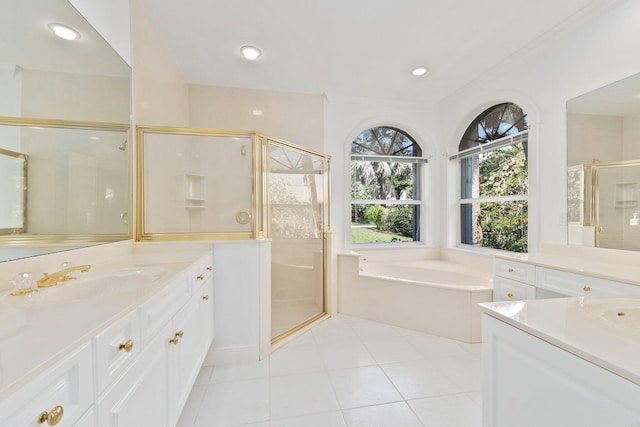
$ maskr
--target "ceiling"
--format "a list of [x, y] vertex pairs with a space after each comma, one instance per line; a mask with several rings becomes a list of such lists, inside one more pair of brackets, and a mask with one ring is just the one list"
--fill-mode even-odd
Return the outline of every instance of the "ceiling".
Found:
[[[2, 0], [0, 19], [0, 40], [11, 42], [0, 45], [0, 74], [3, 78], [9, 69], [12, 73], [15, 66], [28, 69], [105, 76], [129, 77], [130, 69], [122, 59], [67, 0]], [[70, 42], [56, 37], [47, 25], [51, 23], [61, 23], [74, 28], [81, 34], [80, 39]]]
[[[438, 101], [486, 73], [568, 20], [587, 15], [605, 4], [614, 4], [613, 0], [485, 0], [226, 0], [140, 0], [151, 21], [158, 29], [184, 78], [188, 83], [326, 95], [330, 99], [334, 97], [354, 97], [422, 101]], [[239, 48], [247, 43], [257, 46], [265, 52], [259, 61], [250, 62], [240, 57]], [[410, 69], [421, 65], [428, 67], [429, 72], [423, 77], [411, 76]]]

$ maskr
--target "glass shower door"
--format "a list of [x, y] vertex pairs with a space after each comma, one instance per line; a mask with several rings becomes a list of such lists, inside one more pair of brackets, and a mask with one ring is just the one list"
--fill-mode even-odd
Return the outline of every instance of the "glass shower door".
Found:
[[628, 163], [613, 163], [596, 166], [596, 176], [595, 181], [597, 203], [595, 207], [596, 225], [596, 247], [630, 250], [640, 250], [640, 163]]
[[327, 161], [326, 157], [270, 140], [268, 145], [269, 155], [268, 185], [270, 198], [269, 203], [269, 230], [272, 241], [271, 246], [271, 334], [272, 340], [276, 340], [322, 316], [325, 312], [325, 234], [327, 190]]

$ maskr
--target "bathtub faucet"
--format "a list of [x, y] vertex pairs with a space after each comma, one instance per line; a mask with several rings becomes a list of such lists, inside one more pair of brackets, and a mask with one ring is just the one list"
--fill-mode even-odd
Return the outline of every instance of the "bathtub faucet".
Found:
[[92, 267], [89, 265], [82, 265], [80, 266], [76, 266], [68, 267], [51, 274], [45, 273], [42, 278], [37, 281], [37, 287], [40, 288], [49, 287], [57, 285], [60, 281], [68, 281], [76, 278], [69, 274], [75, 271], [86, 272]]

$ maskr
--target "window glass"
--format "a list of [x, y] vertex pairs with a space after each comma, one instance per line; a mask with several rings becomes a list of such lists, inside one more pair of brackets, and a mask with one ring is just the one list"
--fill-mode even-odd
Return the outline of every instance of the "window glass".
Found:
[[351, 212], [351, 242], [355, 244], [412, 242], [420, 240], [420, 179], [426, 159], [420, 157], [422, 152], [415, 140], [402, 130], [390, 127], [376, 127], [364, 131], [355, 138], [351, 145], [351, 197], [352, 201]]
[[462, 177], [461, 175], [461, 199], [469, 198], [522, 195], [528, 193], [528, 172], [525, 149], [522, 143], [512, 146], [503, 147], [496, 150], [471, 156], [461, 160]]
[[472, 121], [459, 143], [459, 153], [451, 158], [460, 161], [460, 243], [467, 245], [517, 252], [527, 252], [528, 206], [528, 123], [527, 114], [517, 105], [510, 103], [503, 103], [489, 108]]

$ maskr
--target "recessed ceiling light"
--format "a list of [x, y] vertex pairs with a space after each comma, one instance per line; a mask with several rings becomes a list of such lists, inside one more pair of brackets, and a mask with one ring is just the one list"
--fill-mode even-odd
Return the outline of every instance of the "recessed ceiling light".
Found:
[[249, 60], [257, 60], [262, 55], [262, 51], [258, 48], [254, 46], [246, 45], [240, 48], [241, 55], [246, 59]]
[[80, 33], [74, 29], [68, 26], [62, 24], [56, 23], [51, 23], [47, 25], [57, 36], [66, 40], [76, 40], [80, 38]]
[[251, 111], [254, 116], [261, 116], [263, 113], [263, 111], [259, 109], [255, 109]]
[[428, 69], [425, 67], [416, 67], [411, 71], [412, 75], [417, 76], [421, 76], [427, 73]]

